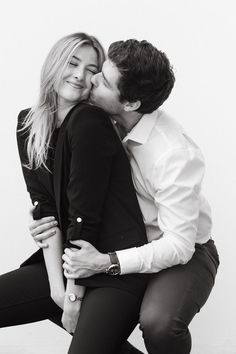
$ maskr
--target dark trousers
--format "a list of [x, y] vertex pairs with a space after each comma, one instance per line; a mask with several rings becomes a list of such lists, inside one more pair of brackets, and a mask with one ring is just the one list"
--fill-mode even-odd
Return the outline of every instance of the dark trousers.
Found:
[[[79, 320], [69, 350], [68, 354], [95, 354], [99, 353], [108, 354], [113, 354], [121, 352], [122, 345], [132, 332], [138, 322], [141, 300], [130, 293], [116, 288], [87, 288], [86, 294], [82, 304]], [[0, 276], [0, 327], [18, 325], [46, 319], [51, 319], [56, 323], [61, 325], [60, 320], [62, 313], [61, 309], [56, 305], [50, 297], [49, 285], [46, 270], [42, 262], [34, 265], [29, 265]]]
[[[175, 266], [155, 274], [147, 287], [142, 304], [140, 318], [140, 327], [143, 332], [144, 341], [149, 354], [189, 354], [191, 350], [191, 337], [188, 326], [195, 314], [200, 311], [212, 290], [219, 262], [218, 254], [213, 241], [211, 240], [204, 245], [196, 245], [196, 250], [192, 258], [187, 264]], [[96, 353], [99, 347], [99, 352], [113, 354], [118, 353], [122, 342], [127, 338], [137, 323], [140, 305], [139, 300], [129, 293], [116, 289], [91, 288], [86, 293], [77, 328], [72, 340], [69, 354], [80, 353]], [[42, 264], [35, 264], [0, 276], [0, 327], [32, 322], [48, 318], [54, 320], [60, 318], [61, 311], [50, 298], [48, 281], [46, 271]], [[131, 353], [130, 345], [124, 343], [122, 354]]]
[[203, 245], [196, 244], [196, 250], [191, 260], [186, 265], [179, 265], [162, 271], [154, 275], [147, 288], [145, 294], [142, 304], [140, 318], [140, 329], [142, 330], [146, 348], [149, 354], [189, 354], [191, 350], [191, 337], [188, 326], [195, 315], [202, 307], [205, 303], [213, 287], [219, 262], [218, 254], [214, 242], [211, 240]]

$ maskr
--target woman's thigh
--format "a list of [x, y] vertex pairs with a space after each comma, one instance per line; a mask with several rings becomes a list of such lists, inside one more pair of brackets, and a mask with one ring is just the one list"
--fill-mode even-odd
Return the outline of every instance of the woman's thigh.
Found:
[[81, 311], [76, 330], [73, 336], [72, 342], [68, 354], [95, 354], [99, 353], [106, 354], [114, 354], [118, 353], [122, 345], [132, 332], [138, 322], [141, 300], [130, 293], [116, 288], [87, 288], [86, 295], [81, 308]]
[[28, 323], [46, 319], [55, 316], [61, 312], [60, 308], [54, 303], [50, 296], [50, 289], [46, 269], [43, 263], [36, 263], [38, 264], [28, 265], [0, 276], [0, 327], [4, 327]]

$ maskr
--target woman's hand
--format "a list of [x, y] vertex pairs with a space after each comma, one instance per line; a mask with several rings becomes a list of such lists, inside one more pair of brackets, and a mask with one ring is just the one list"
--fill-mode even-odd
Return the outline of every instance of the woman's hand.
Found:
[[29, 230], [31, 235], [39, 248], [48, 248], [48, 244], [44, 241], [47, 239], [52, 236], [56, 234], [56, 230], [55, 228], [58, 224], [54, 217], [45, 217], [38, 220], [34, 220], [33, 217], [33, 211], [36, 206], [34, 206], [30, 208], [29, 223]]
[[70, 333], [74, 333], [76, 328], [80, 313], [81, 303], [81, 301], [77, 300], [75, 302], [71, 302], [68, 298], [68, 295], [65, 296], [64, 307], [64, 311], [62, 317], [62, 323], [64, 328]]

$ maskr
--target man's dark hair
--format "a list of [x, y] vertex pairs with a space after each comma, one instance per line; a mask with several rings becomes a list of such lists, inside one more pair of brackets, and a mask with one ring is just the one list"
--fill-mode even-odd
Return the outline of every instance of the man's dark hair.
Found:
[[120, 79], [118, 83], [118, 88], [120, 92], [120, 100], [122, 103], [125, 99], [130, 102], [141, 101], [141, 105], [137, 112], [142, 113], [150, 113], [162, 105], [163, 103], [168, 97], [174, 85], [175, 79], [172, 68], [166, 54], [160, 51], [151, 44], [145, 40], [139, 41], [134, 39], [130, 39], [125, 41], [118, 41], [111, 44], [108, 51], [108, 57], [117, 67], [121, 75]]

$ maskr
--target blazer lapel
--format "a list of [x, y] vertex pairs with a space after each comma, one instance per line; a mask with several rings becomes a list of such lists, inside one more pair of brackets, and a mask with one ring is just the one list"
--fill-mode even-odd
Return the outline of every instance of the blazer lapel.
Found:
[[61, 212], [61, 193], [63, 192], [62, 183], [62, 177], [63, 173], [62, 172], [63, 165], [64, 147], [64, 142], [66, 131], [66, 129], [69, 119], [74, 108], [72, 108], [65, 118], [60, 127], [57, 140], [55, 153], [54, 160], [53, 179], [54, 193], [55, 197], [56, 205], [59, 221], [59, 225], [62, 226], [61, 221], [62, 223]]
[[69, 112], [62, 123], [60, 128], [59, 131], [57, 140], [56, 147], [54, 162], [53, 179], [54, 193], [55, 197], [56, 205], [59, 221], [59, 225], [62, 227], [61, 203], [61, 193], [65, 192], [62, 185], [63, 167], [64, 169], [66, 164], [65, 164], [63, 160], [64, 159], [65, 151], [64, 152], [65, 147], [64, 143], [66, 135], [66, 128], [72, 113], [76, 108], [78, 106], [74, 106]]
[[60, 129], [57, 140], [55, 155], [54, 160], [53, 179], [54, 193], [55, 197], [56, 205], [59, 221], [59, 225], [61, 226], [61, 210], [60, 206], [61, 200], [61, 194], [62, 190], [61, 186], [62, 174], [62, 165], [63, 153], [64, 141], [65, 131], [64, 129]]

